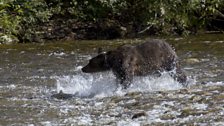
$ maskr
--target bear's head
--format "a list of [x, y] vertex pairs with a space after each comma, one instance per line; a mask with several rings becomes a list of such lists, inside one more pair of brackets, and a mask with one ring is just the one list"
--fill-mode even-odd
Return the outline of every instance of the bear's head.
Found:
[[90, 73], [99, 72], [106, 71], [110, 69], [110, 67], [107, 61], [107, 55], [106, 53], [102, 53], [100, 54], [95, 57], [91, 59], [90, 60], [88, 64], [82, 68], [82, 71], [86, 73]]

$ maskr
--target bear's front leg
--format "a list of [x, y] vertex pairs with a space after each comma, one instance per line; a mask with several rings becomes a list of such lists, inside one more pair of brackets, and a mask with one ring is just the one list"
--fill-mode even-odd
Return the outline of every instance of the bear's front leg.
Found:
[[181, 68], [177, 66], [176, 70], [171, 72], [170, 73], [170, 74], [174, 79], [175, 80], [180, 83], [185, 87], [189, 86], [188, 85], [187, 82], [187, 77], [184, 71], [183, 72]]
[[133, 78], [135, 74], [135, 70], [138, 68], [136, 68], [137, 64], [136, 66], [137, 57], [136, 59], [135, 55], [128, 55], [127, 58], [126, 56], [124, 61], [123, 59], [121, 73], [122, 73], [121, 84], [123, 87], [125, 89], [129, 87], [133, 80]]
[[134, 74], [134, 70], [133, 65], [132, 67], [129, 63], [129, 65], [125, 64], [123, 64], [123, 68], [121, 72], [122, 73], [121, 76], [121, 84], [124, 89], [128, 88], [132, 82], [133, 80]]
[[125, 89], [129, 87], [133, 79], [133, 75], [130, 74], [130, 72], [128, 72], [124, 69], [117, 69], [112, 72], [115, 74], [116, 78], [116, 83], [121, 85], [123, 89]]
[[133, 80], [133, 76], [129, 75], [125, 75], [121, 78], [120, 83], [123, 89], [127, 89], [130, 85]]

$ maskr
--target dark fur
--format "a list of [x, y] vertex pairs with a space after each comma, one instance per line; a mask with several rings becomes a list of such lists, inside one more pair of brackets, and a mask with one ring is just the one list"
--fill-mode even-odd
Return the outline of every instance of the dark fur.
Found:
[[[175, 52], [170, 46], [169, 44], [164, 41], [155, 39], [153, 39], [141, 44], [135, 46], [127, 45], [121, 46], [114, 50], [99, 54], [99, 55], [91, 59], [88, 64], [84, 67], [83, 66], [82, 71], [87, 73], [98, 72], [109, 70], [112, 70], [120, 82], [124, 87], [125, 88], [130, 84], [134, 76], [140, 76], [157, 74], [163, 71], [169, 71], [171, 76], [176, 80], [181, 83], [184, 84], [186, 83], [186, 76], [181, 69], [178, 62], [178, 58]], [[175, 72], [170, 72], [172, 71], [177, 71]]]

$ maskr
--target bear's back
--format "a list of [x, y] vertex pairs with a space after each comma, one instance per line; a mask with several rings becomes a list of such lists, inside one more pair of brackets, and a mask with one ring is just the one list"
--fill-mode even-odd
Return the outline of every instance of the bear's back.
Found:
[[151, 39], [153, 40], [148, 40], [147, 42], [140, 44], [135, 47], [135, 52], [138, 52], [138, 61], [136, 61], [136, 65], [139, 66], [141, 66], [139, 70], [138, 68], [138, 73], [140, 73], [145, 74], [153, 72], [156, 70], [162, 70], [173, 69], [173, 63], [177, 60], [177, 56], [175, 52], [171, 47], [169, 44], [164, 41], [155, 39]]
[[155, 39], [153, 39], [137, 45], [135, 46], [130, 45], [126, 45], [119, 47], [115, 50], [111, 51], [110, 52], [108, 56], [108, 61], [112, 67], [112, 71], [113, 69], [116, 71], [119, 69], [124, 69], [130, 71], [131, 71], [136, 75], [143, 75], [150, 74], [156, 71], [172, 69], [173, 68], [173, 64], [177, 58], [177, 57], [174, 51], [169, 44], [164, 41]]
[[149, 41], [143, 43], [136, 46], [136, 49], [144, 59], [144, 60], [148, 61], [149, 60], [154, 60], [159, 62], [160, 61], [167, 60], [167, 58], [175, 58], [177, 57], [175, 52], [169, 44], [162, 40], [154, 39], [150, 40], [147, 40]]

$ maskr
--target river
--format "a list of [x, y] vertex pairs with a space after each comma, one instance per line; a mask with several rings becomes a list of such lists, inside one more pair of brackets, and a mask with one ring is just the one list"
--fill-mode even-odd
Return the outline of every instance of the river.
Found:
[[[115, 77], [110, 71], [102, 73], [88, 74], [82, 73], [80, 69], [86, 64], [90, 58], [97, 55], [97, 50], [100, 46], [106, 51], [115, 48], [120, 45], [127, 44], [134, 44], [142, 42], [149, 38], [139, 39], [111, 40], [89, 41], [59, 42], [22, 44], [0, 45], [0, 126], [12, 125], [21, 126], [25, 125], [30, 126], [42, 125], [46, 126], [71, 125], [113, 125], [122, 126], [159, 125], [224, 125], [224, 34], [207, 34], [205, 35], [191, 36], [185, 38], [177, 37], [164, 38], [175, 48], [180, 60], [181, 65], [188, 75], [189, 87], [183, 87], [172, 79], [166, 72], [159, 78], [149, 76], [145, 77], [136, 77], [130, 87], [125, 90], [120, 88], [115, 82]], [[61, 92], [65, 93], [56, 97]]]

